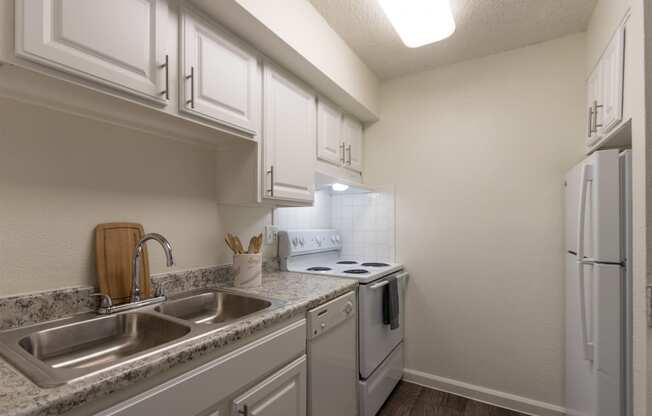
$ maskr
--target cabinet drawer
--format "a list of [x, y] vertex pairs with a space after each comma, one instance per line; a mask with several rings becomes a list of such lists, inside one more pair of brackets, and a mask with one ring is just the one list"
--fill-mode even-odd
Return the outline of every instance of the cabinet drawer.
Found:
[[305, 355], [246, 392], [234, 400], [232, 415], [265, 416], [306, 416], [306, 404], [307, 368], [306, 357]]
[[279, 366], [305, 354], [306, 321], [302, 320], [268, 335], [213, 361], [98, 414], [95, 416], [131, 416], [148, 415], [185, 416], [199, 414], [216, 405], [242, 388], [269, 373]]

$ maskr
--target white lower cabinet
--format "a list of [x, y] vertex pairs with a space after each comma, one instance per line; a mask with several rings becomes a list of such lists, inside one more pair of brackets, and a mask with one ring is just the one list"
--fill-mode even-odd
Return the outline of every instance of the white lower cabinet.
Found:
[[233, 401], [232, 415], [255, 416], [306, 416], [306, 390], [307, 370], [306, 357], [304, 356], [294, 362], [246, 392]]
[[131, 416], [154, 415], [177, 416], [282, 416], [306, 416], [306, 323], [304, 319], [263, 337], [154, 388], [139, 394], [124, 402], [96, 414], [96, 416]]

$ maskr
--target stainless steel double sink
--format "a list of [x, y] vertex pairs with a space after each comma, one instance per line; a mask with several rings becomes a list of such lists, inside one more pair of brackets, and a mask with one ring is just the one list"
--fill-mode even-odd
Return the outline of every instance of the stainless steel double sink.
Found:
[[112, 315], [100, 316], [90, 313], [22, 328], [0, 332], [0, 354], [40, 387], [56, 387], [175, 347], [204, 335], [223, 330], [247, 317], [268, 311], [282, 305], [282, 301], [238, 293], [234, 291], [220, 289], [199, 291], [172, 298], [162, 303]]

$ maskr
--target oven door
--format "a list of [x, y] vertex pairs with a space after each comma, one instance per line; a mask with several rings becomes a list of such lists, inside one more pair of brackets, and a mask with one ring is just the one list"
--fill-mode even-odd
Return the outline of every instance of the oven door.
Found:
[[[360, 375], [362, 379], [367, 379], [380, 364], [403, 339], [405, 319], [404, 306], [405, 291], [408, 275], [404, 272], [399, 272], [359, 287], [359, 351]], [[389, 277], [395, 277], [399, 280], [399, 307], [400, 323], [399, 327], [391, 331], [390, 326], [383, 323], [383, 292]]]

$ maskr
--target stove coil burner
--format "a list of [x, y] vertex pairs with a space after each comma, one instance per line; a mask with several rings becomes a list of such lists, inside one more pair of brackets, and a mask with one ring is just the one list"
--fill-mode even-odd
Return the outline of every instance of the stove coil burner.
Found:
[[329, 267], [324, 267], [318, 266], [320, 267], [311, 267], [306, 270], [308, 271], [328, 271], [333, 270]]
[[363, 263], [360, 265], [367, 267], [387, 267], [390, 265], [386, 263], [376, 262], [370, 262], [368, 263]]
[[355, 261], [338, 261], [337, 264], [342, 264], [346, 265], [357, 264], [357, 262]]
[[350, 270], [345, 270], [344, 273], [351, 274], [365, 274], [369, 273], [369, 271], [362, 269], [348, 269]]

